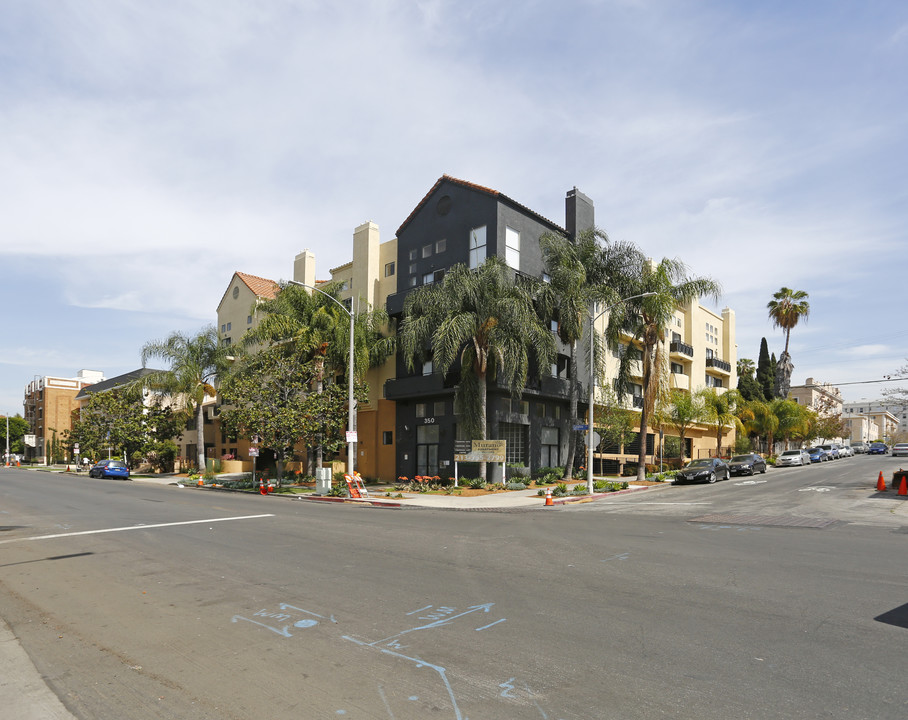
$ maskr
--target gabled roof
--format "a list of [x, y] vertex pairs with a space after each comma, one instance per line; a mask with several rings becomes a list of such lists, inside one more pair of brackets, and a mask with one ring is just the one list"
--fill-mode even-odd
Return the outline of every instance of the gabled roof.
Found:
[[76, 396], [76, 400], [85, 399], [91, 394], [108, 391], [122, 387], [138, 380], [152, 373], [161, 372], [158, 370], [147, 368], [142, 368], [105, 380], [104, 380], [82, 388]]
[[397, 230], [397, 236], [423, 208], [433, 194], [443, 183], [448, 182], [475, 191], [483, 193], [498, 200], [511, 205], [523, 211], [556, 230], [565, 233], [565, 229], [545, 217], [496, 190], [447, 175], [443, 175], [432, 187]]
[[[250, 290], [257, 297], [268, 299], [274, 299], [281, 288], [276, 281], [237, 271], [233, 275], [240, 279]], [[231, 286], [234, 284], [232, 278], [218, 305], [219, 310], [226, 298]]]

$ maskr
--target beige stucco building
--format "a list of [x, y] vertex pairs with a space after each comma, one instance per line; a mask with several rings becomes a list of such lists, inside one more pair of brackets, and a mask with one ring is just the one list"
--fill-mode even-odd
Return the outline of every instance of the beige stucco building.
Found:
[[54, 436], [62, 442], [64, 432], [72, 429], [72, 413], [80, 406], [76, 397], [83, 388], [104, 380], [103, 372], [92, 370], [80, 370], [75, 378], [65, 378], [48, 376], [37, 377], [26, 387], [24, 397], [24, 417], [30, 428], [30, 433], [36, 436], [35, 448], [26, 447], [26, 458], [33, 458], [40, 462], [46, 463], [48, 446]]

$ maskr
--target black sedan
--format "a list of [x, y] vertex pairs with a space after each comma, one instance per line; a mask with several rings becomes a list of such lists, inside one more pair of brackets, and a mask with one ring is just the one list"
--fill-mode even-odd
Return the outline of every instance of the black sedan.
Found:
[[738, 455], [732, 457], [728, 465], [730, 474], [733, 475], [755, 475], [757, 472], [766, 473], [767, 465], [764, 458], [757, 454], [753, 453]]
[[704, 459], [694, 460], [689, 463], [676, 474], [674, 483], [679, 484], [687, 482], [702, 482], [713, 483], [720, 479], [729, 479], [729, 467], [723, 460], [716, 458]]

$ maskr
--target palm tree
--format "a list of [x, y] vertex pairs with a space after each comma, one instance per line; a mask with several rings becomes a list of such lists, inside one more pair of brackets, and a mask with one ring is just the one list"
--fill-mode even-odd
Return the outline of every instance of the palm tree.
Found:
[[[416, 361], [431, 357], [434, 369], [445, 375], [460, 360], [460, 380], [455, 391], [455, 410], [462, 416], [464, 429], [470, 438], [486, 439], [487, 415], [487, 383], [490, 378], [499, 377], [513, 393], [519, 395], [526, 383], [532, 359], [537, 368], [550, 367], [556, 352], [554, 337], [535, 311], [532, 296], [525, 287], [515, 281], [514, 271], [495, 255], [474, 271], [461, 264], [451, 267], [441, 282], [423, 286], [411, 292], [406, 299], [398, 340], [409, 367], [412, 371]], [[481, 477], [486, 478], [486, 464], [481, 463]]]
[[765, 438], [767, 455], [774, 455], [774, 434], [778, 428], [779, 420], [772, 410], [769, 403], [757, 400], [745, 402], [738, 406], [736, 414], [746, 433], [761, 438]]
[[777, 432], [785, 442], [785, 449], [788, 449], [789, 440], [793, 437], [805, 437], [809, 434], [810, 424], [810, 418], [806, 408], [793, 400], [777, 398], [769, 403], [770, 408], [778, 420]]
[[692, 426], [703, 419], [705, 415], [705, 410], [701, 396], [678, 389], [671, 389], [669, 397], [669, 403], [665, 409], [667, 423], [678, 431], [680, 440], [679, 457], [683, 464], [686, 446], [685, 440], [688, 432]]
[[[636, 248], [624, 243], [612, 243], [602, 230], [592, 229], [580, 233], [573, 241], [556, 234], [545, 234], [539, 239], [549, 280], [541, 285], [537, 296], [540, 312], [544, 318], [553, 318], [557, 323], [557, 336], [569, 349], [571, 370], [569, 376], [570, 417], [572, 426], [578, 424], [579, 380], [578, 343], [587, 331], [591, 309], [598, 302], [612, 303], [617, 299], [616, 288], [636, 259]], [[570, 432], [564, 468], [564, 480], [572, 477], [578, 433]], [[596, 352], [596, 358], [603, 358], [603, 352]]]
[[790, 379], [793, 368], [790, 355], [788, 351], [791, 331], [803, 317], [806, 323], [809, 313], [808, 294], [804, 291], [782, 287], [778, 292], [774, 293], [773, 298], [767, 306], [773, 326], [783, 329], [785, 333], [785, 346], [777, 365], [775, 384], [775, 392], [778, 397], [787, 397], [790, 385]]
[[665, 339], [669, 324], [677, 308], [688, 304], [704, 296], [711, 296], [717, 299], [721, 292], [721, 285], [708, 277], [688, 277], [687, 268], [680, 260], [665, 258], [657, 264], [648, 259], [641, 266], [631, 288], [635, 294], [655, 293], [646, 297], [633, 299], [626, 303], [624, 312], [615, 314], [614, 320], [643, 345], [643, 404], [640, 417], [640, 443], [637, 474], [638, 480], [645, 480], [646, 437], [649, 419], [667, 372], [664, 350]]
[[721, 456], [721, 441], [726, 428], [743, 429], [743, 425], [736, 415], [737, 406], [745, 401], [737, 390], [733, 389], [720, 393], [713, 387], [702, 388], [698, 393], [704, 404], [705, 418], [709, 423], [715, 426], [716, 434], [716, 457]]
[[[336, 297], [339, 287], [337, 283], [326, 284], [314, 292], [300, 285], [285, 283], [274, 299], [265, 302], [256, 308], [263, 315], [260, 323], [244, 335], [243, 346], [247, 352], [254, 352], [257, 347], [264, 345], [282, 345], [303, 364], [312, 363], [314, 370], [313, 392], [322, 393], [326, 379], [341, 373], [348, 373], [349, 359], [349, 316], [341, 307]], [[361, 383], [368, 369], [379, 365], [393, 352], [394, 339], [383, 334], [382, 330], [388, 323], [387, 313], [381, 307], [356, 314], [354, 320], [354, 380]], [[310, 474], [322, 463], [323, 449], [320, 443], [309, 456]]]
[[229, 347], [220, 344], [217, 330], [212, 326], [208, 326], [192, 336], [177, 332], [172, 333], [166, 340], [149, 342], [143, 346], [141, 355], [143, 367], [147, 367], [147, 361], [153, 358], [161, 359], [170, 364], [170, 369], [152, 372], [144, 378], [144, 384], [150, 389], [182, 399], [187, 411], [195, 412], [197, 436], [197, 463], [200, 471], [205, 469], [205, 452], [203, 403], [206, 397], [216, 397], [215, 385], [219, 376], [226, 372], [229, 365]]
[[748, 358], [739, 358], [736, 363], [736, 372], [739, 377], [753, 378], [753, 375], [756, 370], [756, 366], [753, 360]]

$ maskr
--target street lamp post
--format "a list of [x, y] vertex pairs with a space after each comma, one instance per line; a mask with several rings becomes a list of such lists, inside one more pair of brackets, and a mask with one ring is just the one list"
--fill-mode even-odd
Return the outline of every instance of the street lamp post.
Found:
[[622, 299], [610, 305], [597, 314], [595, 302], [590, 313], [590, 390], [588, 414], [587, 443], [588, 447], [587, 468], [587, 487], [589, 494], [593, 493], [593, 466], [594, 454], [593, 431], [596, 380], [595, 365], [595, 332], [594, 327], [596, 320], [614, 308], [630, 300], [653, 296], [656, 292], [647, 292]]
[[[348, 431], [354, 432], [356, 423], [354, 389], [354, 314], [352, 308], [348, 310], [341, 302], [331, 295], [313, 286], [297, 281], [291, 280], [287, 283], [304, 287], [320, 293], [338, 305], [343, 311], [349, 315], [350, 322], [349, 331], [349, 355], [348, 378]], [[347, 474], [353, 477], [356, 446], [356, 442], [348, 439], [347, 466]]]

